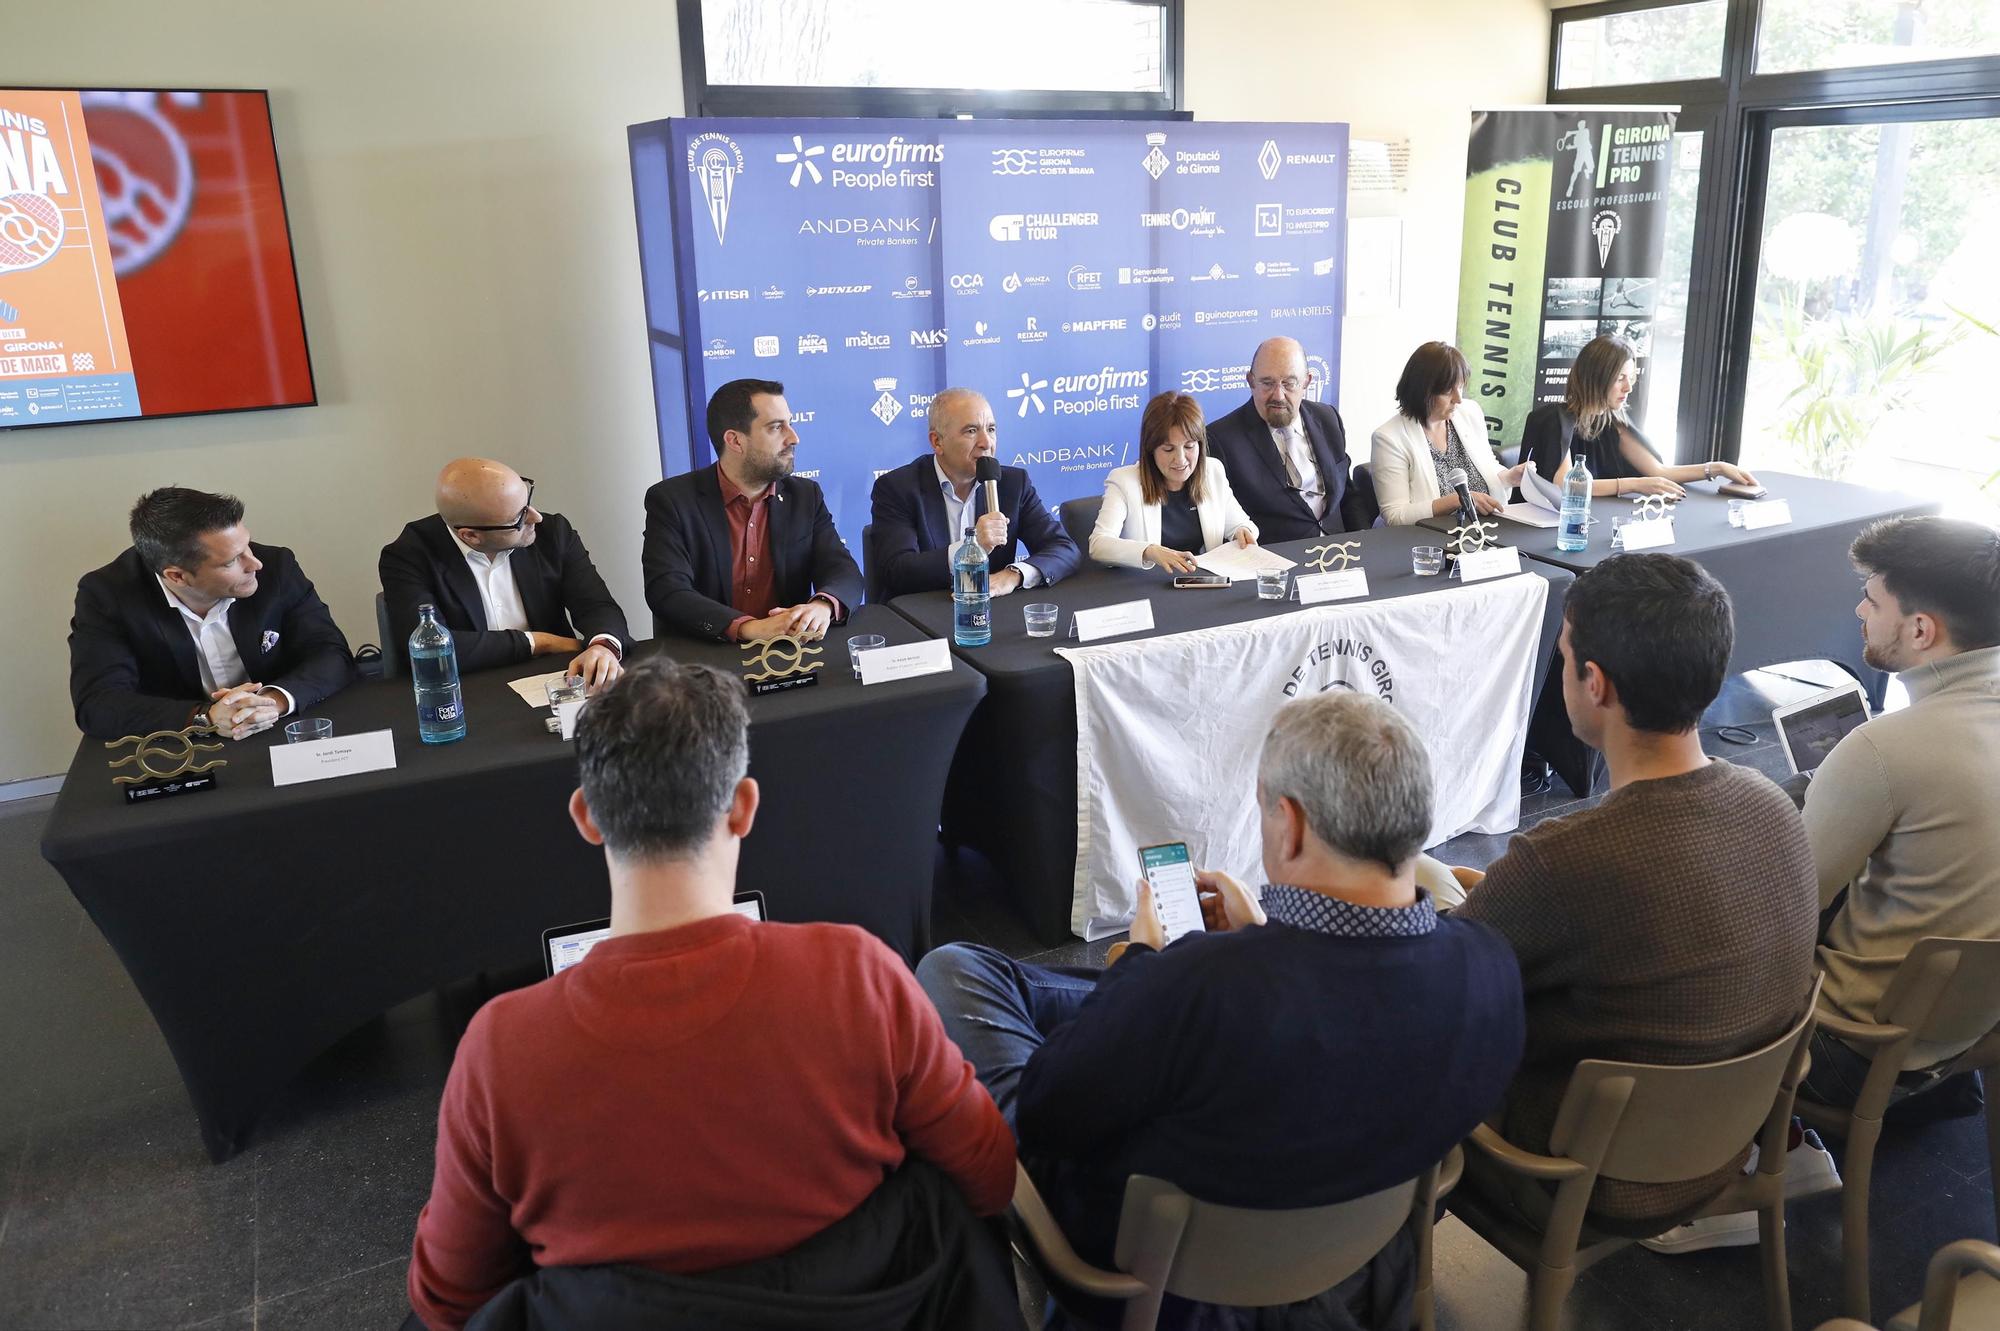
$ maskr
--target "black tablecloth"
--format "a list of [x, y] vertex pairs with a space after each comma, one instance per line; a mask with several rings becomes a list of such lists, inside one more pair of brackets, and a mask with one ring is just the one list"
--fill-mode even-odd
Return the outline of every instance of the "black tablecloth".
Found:
[[[274, 788], [264, 750], [283, 740], [277, 730], [228, 746], [219, 788], [128, 807], [111, 785], [102, 743], [84, 740], [44, 833], [42, 849], [123, 961], [173, 1050], [213, 1157], [233, 1155], [269, 1098], [319, 1051], [368, 1018], [446, 981], [536, 960], [543, 928], [609, 913], [602, 852], [579, 839], [565, 810], [577, 776], [571, 747], [543, 729], [548, 710], [523, 704], [506, 682], [535, 671], [528, 665], [467, 678], [468, 738], [442, 747], [420, 744], [408, 681], [363, 682], [314, 709], [346, 736], [386, 727], [395, 733], [397, 769]], [[849, 672], [845, 636], [878, 632], [896, 644], [924, 637], [886, 607], [863, 607], [827, 640], [820, 685], [751, 699], [751, 771], [762, 787], [762, 806], [741, 858], [739, 885], [764, 891], [772, 918], [858, 923], [914, 961], [929, 944], [933, 855], [941, 789], [958, 735], [985, 688], [971, 669], [862, 688]], [[740, 670], [741, 650], [727, 644], [657, 643], [676, 658]]]
[[[1053, 649], [1074, 642], [1066, 637], [1028, 639], [1021, 606], [1050, 601], [1063, 609], [1059, 634], [1068, 634], [1071, 611], [1142, 599], [1152, 601], [1156, 636], [1294, 613], [1297, 603], [1258, 600], [1253, 580], [1218, 590], [1177, 590], [1166, 572], [1090, 567], [1055, 586], [1020, 592], [994, 600], [992, 643], [953, 652], [987, 677], [987, 695], [964, 732], [946, 793], [943, 825], [948, 840], [980, 849], [996, 865], [1037, 936], [1053, 943], [1069, 936], [1077, 824], [1077, 738], [1073, 673]], [[1417, 545], [1439, 543], [1436, 534], [1411, 527], [1386, 527], [1342, 537], [1359, 541], [1373, 601], [1415, 594], [1453, 583], [1412, 574], [1410, 552]], [[1566, 588], [1573, 577], [1564, 571], [1523, 560], [1524, 571], [1551, 582], [1534, 680], [1539, 696], [1560, 627]], [[948, 592], [897, 597], [889, 605], [935, 636], [950, 638], [953, 603]], [[1302, 564], [1306, 548], [1324, 543], [1319, 539], [1275, 544], [1271, 549]]]
[[[1852, 611], [1859, 599], [1859, 582], [1847, 558], [1848, 547], [1863, 528], [1881, 518], [1937, 512], [1936, 501], [1833, 481], [1774, 473], [1759, 473], [1772, 498], [1787, 499], [1794, 520], [1788, 525], [1748, 531], [1728, 525], [1728, 503], [1709, 482], [1687, 486], [1688, 498], [1675, 507], [1675, 543], [1658, 550], [1696, 560], [1730, 591], [1735, 610], [1735, 643], [1729, 669], [1735, 674], [1782, 661], [1826, 659], [1838, 663], [1857, 677], [1879, 705], [1887, 677], [1863, 663], [1861, 631]], [[1630, 499], [1593, 499], [1589, 547], [1573, 554], [1555, 549], [1557, 531], [1501, 520], [1500, 539], [1531, 559], [1580, 573], [1611, 556], [1611, 517], [1635, 511]], [[1432, 518], [1420, 524], [1437, 532], [1453, 524], [1452, 519]]]

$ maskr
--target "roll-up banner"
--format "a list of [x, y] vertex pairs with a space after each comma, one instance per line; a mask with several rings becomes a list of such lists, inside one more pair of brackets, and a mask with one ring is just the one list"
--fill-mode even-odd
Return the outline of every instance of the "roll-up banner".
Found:
[[[1642, 370], [1649, 360], [1661, 291], [1672, 140], [1678, 108], [1554, 106], [1473, 112], [1469, 142], [1457, 341], [1472, 369], [1467, 395], [1481, 406], [1495, 447], [1518, 446], [1526, 418], [1536, 405], [1563, 399], [1571, 366], [1584, 345], [1601, 333], [1617, 334], [1635, 345]], [[1644, 421], [1647, 382], [1643, 373], [1627, 404], [1635, 420]]]

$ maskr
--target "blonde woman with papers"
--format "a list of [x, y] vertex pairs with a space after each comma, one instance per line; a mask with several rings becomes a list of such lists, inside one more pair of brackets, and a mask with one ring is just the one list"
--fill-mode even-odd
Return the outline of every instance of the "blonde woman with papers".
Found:
[[1112, 470], [1106, 477], [1103, 503], [1089, 541], [1089, 556], [1097, 562], [1144, 569], [1162, 567], [1178, 574], [1195, 573], [1199, 556], [1231, 542], [1244, 549], [1255, 544], [1259, 530], [1237, 502], [1222, 463], [1209, 455], [1203, 417], [1195, 400], [1185, 393], [1165, 392], [1152, 399], [1141, 418], [1139, 462]]

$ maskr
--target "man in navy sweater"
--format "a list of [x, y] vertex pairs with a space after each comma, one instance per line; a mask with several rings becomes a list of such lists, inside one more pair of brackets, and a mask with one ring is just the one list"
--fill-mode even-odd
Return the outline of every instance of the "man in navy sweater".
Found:
[[[1207, 929], [1166, 946], [1149, 888], [1142, 882], [1131, 937], [1102, 972], [1035, 968], [978, 945], [954, 944], [929, 953], [917, 976], [1017, 1134], [1021, 1157], [1081, 1256], [1108, 1267], [1126, 1179], [1135, 1172], [1165, 1178], [1204, 1201], [1276, 1209], [1326, 1205], [1392, 1187], [1429, 1169], [1499, 1104], [1523, 1051], [1524, 1021], [1519, 971], [1505, 942], [1484, 927], [1440, 916], [1414, 874], [1432, 819], [1432, 772], [1419, 736], [1389, 704], [1354, 693], [1328, 693], [1285, 705], [1274, 720], [1260, 759], [1257, 794], [1266, 885], [1259, 896], [1223, 873], [1197, 873]], [[1412, 1275], [1406, 1231], [1358, 1274], [1317, 1301], [1314, 1325], [1407, 1326]], [[1168, 1299], [1161, 1325], [1229, 1325], [1228, 1314]]]

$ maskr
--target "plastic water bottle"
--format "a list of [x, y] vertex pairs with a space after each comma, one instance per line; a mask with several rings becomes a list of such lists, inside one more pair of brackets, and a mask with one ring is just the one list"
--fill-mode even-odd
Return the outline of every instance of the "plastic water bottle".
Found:
[[1584, 463], [1582, 455], [1578, 453], [1563, 478], [1562, 499], [1557, 542], [1558, 550], [1566, 552], [1584, 551], [1588, 543], [1587, 535], [1593, 478]]
[[967, 526], [963, 540], [953, 553], [954, 644], [961, 647], [987, 646], [991, 638], [991, 604], [988, 553], [975, 540], [972, 527]]
[[427, 744], [449, 743], [464, 738], [467, 728], [452, 635], [437, 619], [434, 606], [426, 604], [419, 607], [420, 622], [409, 640], [409, 655], [417, 708], [420, 739]]

